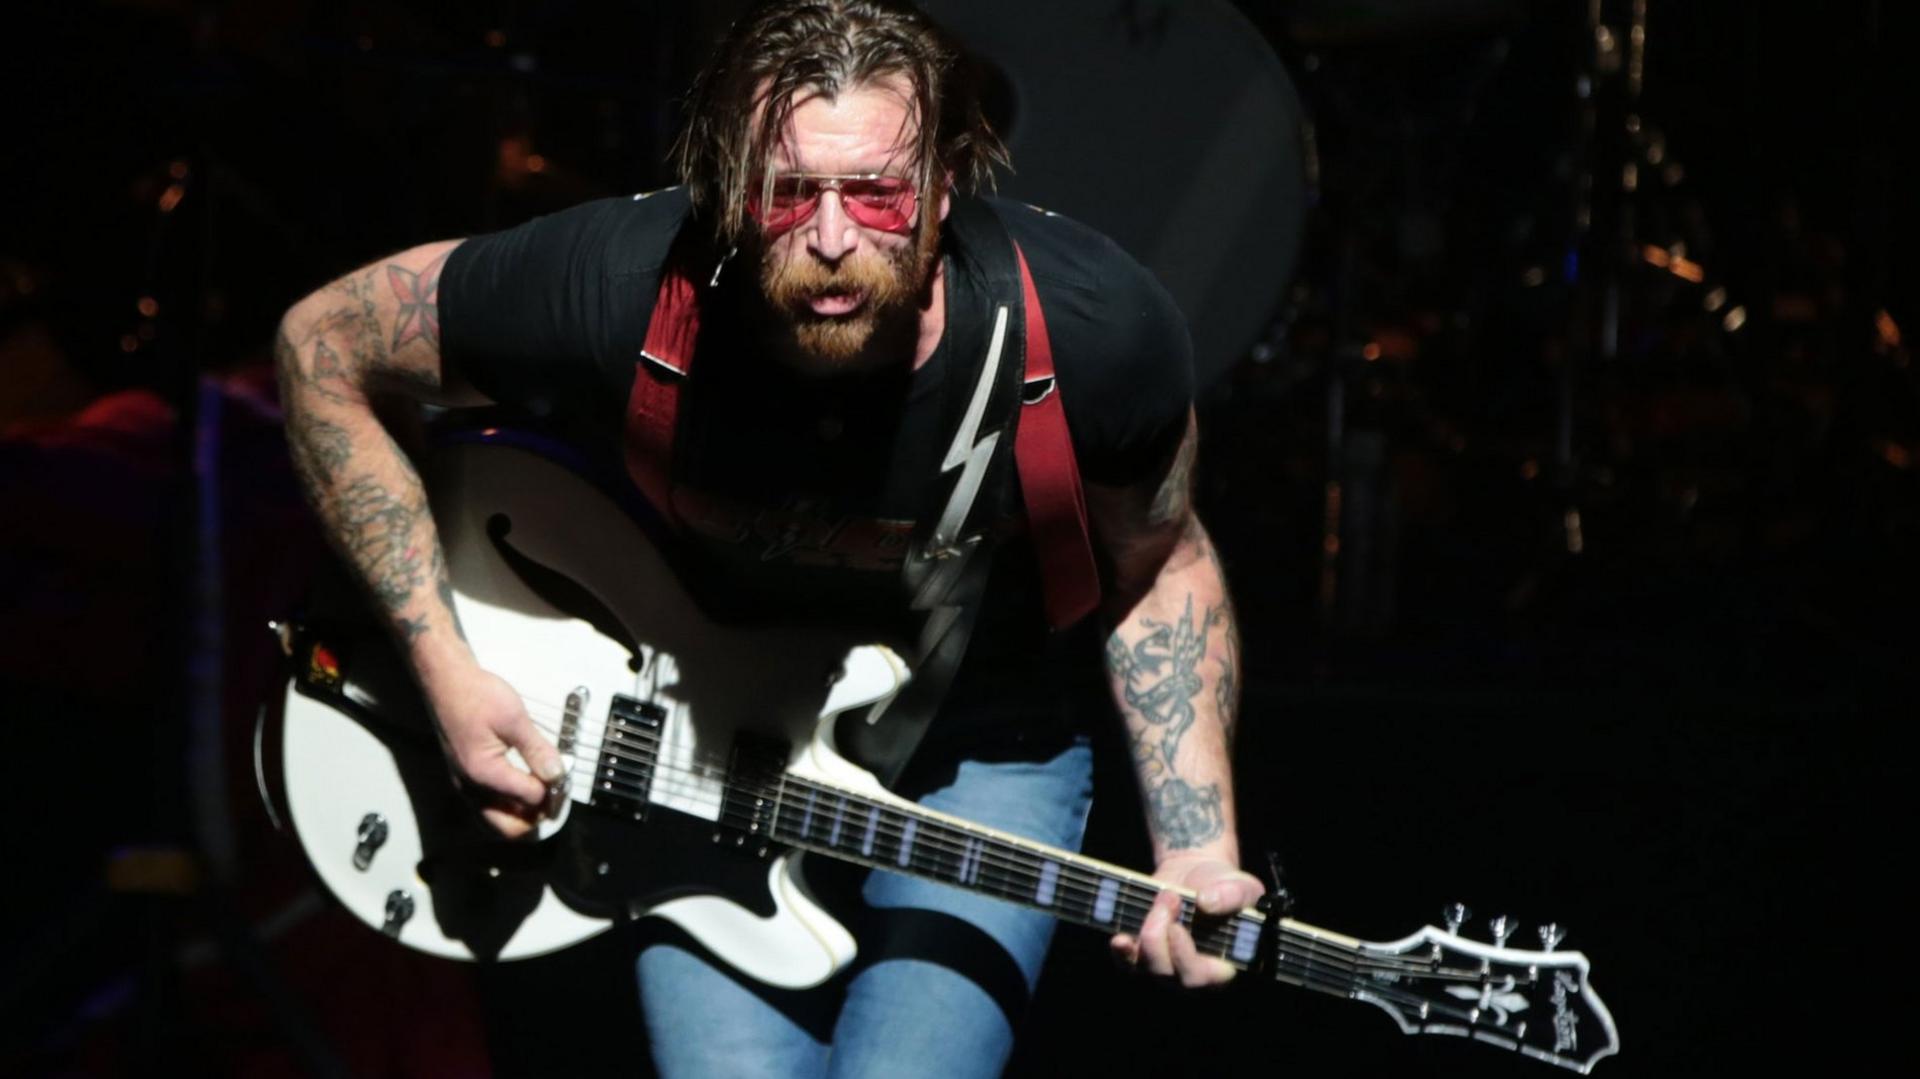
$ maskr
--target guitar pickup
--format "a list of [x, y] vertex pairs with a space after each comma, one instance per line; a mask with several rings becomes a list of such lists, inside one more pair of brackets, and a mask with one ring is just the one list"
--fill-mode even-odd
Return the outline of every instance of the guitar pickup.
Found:
[[624, 695], [615, 695], [610, 703], [605, 734], [595, 769], [593, 803], [639, 820], [646, 820], [667, 710], [655, 703]]

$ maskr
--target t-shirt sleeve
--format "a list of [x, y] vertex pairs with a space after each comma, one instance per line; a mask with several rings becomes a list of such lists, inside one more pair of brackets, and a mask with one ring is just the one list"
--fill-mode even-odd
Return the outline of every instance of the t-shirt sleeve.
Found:
[[1191, 342], [1183, 315], [1155, 276], [1108, 238], [1066, 218], [1019, 207], [1006, 211], [1011, 230], [1027, 255], [1048, 327], [1062, 402], [1073, 439], [1077, 464], [1085, 481], [1110, 486], [1127, 486], [1150, 479], [1179, 443], [1195, 390]]
[[439, 295], [443, 356], [454, 371], [494, 401], [538, 413], [592, 406], [639, 346], [661, 265], [685, 207], [684, 199], [654, 196], [645, 199], [615, 198], [593, 201], [498, 232], [470, 238], [452, 251], [442, 275]]

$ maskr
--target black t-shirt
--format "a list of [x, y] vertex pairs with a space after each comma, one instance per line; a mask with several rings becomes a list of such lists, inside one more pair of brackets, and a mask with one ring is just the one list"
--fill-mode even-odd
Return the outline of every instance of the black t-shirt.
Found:
[[[696, 362], [685, 390], [674, 462], [674, 510], [691, 542], [694, 588], [721, 610], [871, 623], [877, 632], [899, 634], [898, 570], [915, 522], [931, 511], [927, 497], [949, 434], [942, 419], [969, 392], [986, 346], [993, 304], [947, 237], [947, 332], [923, 367], [825, 378], [802, 375], [763, 357], [727, 312], [729, 290], [751, 287], [754, 268], [730, 264], [704, 305]], [[443, 351], [450, 365], [490, 398], [584, 433], [587, 452], [615, 452], [668, 250], [689, 214], [684, 190], [597, 201], [463, 243], [449, 256], [439, 287]], [[1159, 282], [1107, 238], [1066, 218], [1015, 203], [991, 200], [1029, 264], [1053, 348], [1057, 382], [1083, 480], [1120, 487], [1148, 478], [1177, 443], [1192, 396], [1191, 348], [1183, 319]], [[1031, 727], [1041, 715], [1064, 716], [1076, 689], [1100, 682], [1091, 632], [1047, 634], [1031, 552], [1023, 537], [1005, 544], [950, 703]]]

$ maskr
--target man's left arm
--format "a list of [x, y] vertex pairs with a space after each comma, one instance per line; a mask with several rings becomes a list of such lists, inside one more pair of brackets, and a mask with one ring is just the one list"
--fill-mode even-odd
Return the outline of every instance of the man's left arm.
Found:
[[[1219, 559], [1191, 503], [1198, 434], [1190, 411], [1177, 450], [1147, 481], [1130, 487], [1086, 487], [1096, 545], [1109, 579], [1104, 613], [1114, 627], [1106, 645], [1107, 674], [1122, 716], [1146, 814], [1157, 878], [1193, 894], [1204, 914], [1228, 914], [1253, 904], [1265, 891], [1257, 879], [1239, 869], [1230, 753], [1239, 705], [1239, 634]], [[1179, 894], [1171, 889], [1160, 894], [1137, 935], [1115, 935], [1111, 947], [1119, 959], [1190, 986], [1217, 984], [1232, 978], [1235, 968], [1224, 960], [1198, 954], [1188, 929], [1178, 922]]]

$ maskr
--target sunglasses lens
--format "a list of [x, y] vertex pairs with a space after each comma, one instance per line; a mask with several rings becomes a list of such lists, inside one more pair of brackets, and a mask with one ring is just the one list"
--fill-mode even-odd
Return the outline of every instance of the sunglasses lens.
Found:
[[914, 190], [903, 181], [893, 178], [846, 180], [841, 186], [841, 194], [850, 216], [865, 226], [891, 232], [906, 232], [916, 204]]
[[777, 176], [764, 202], [757, 194], [748, 200], [748, 211], [768, 233], [777, 235], [803, 224], [816, 213], [823, 190], [829, 187], [837, 190], [847, 214], [862, 226], [895, 233], [907, 232], [918, 200], [910, 184], [897, 178], [885, 177], [832, 180], [800, 175]]

